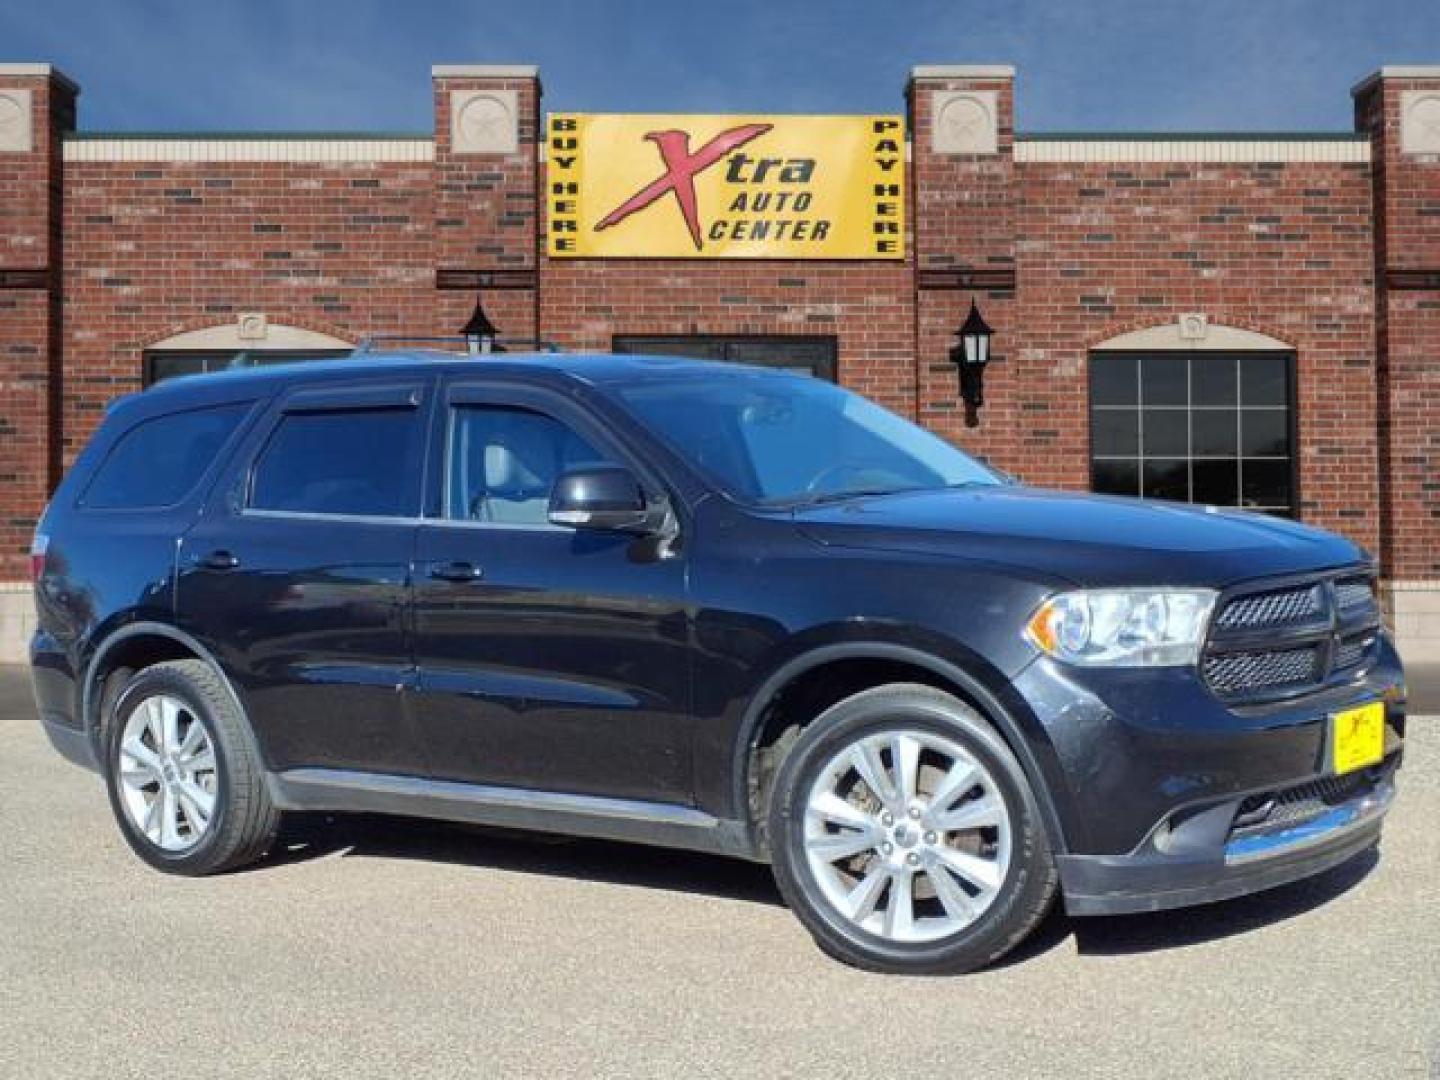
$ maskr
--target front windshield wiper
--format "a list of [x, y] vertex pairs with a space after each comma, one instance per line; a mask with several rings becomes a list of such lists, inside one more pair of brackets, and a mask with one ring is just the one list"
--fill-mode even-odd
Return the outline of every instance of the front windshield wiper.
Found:
[[812, 494], [772, 504], [776, 509], [798, 509], [863, 498], [914, 492], [927, 490], [921, 487], [909, 487], [907, 488], [874, 488], [850, 489], [834, 492]]

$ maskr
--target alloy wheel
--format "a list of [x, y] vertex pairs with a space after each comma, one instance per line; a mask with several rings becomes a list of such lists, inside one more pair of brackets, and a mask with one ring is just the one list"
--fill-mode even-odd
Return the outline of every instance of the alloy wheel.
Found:
[[128, 717], [119, 747], [119, 793], [129, 821], [153, 844], [166, 852], [179, 853], [194, 847], [206, 835], [214, 818], [218, 793], [218, 777], [215, 750], [209, 732], [191, 707], [177, 697], [161, 694], [143, 699]]
[[929, 731], [906, 729], [869, 734], [842, 748], [820, 770], [808, 793], [803, 830], [806, 864], [825, 899], [838, 915], [867, 932], [896, 943], [924, 943], [955, 935], [978, 920], [997, 898], [1010, 864], [1012, 837], [1010, 814], [996, 779], [979, 759], [955, 741]]

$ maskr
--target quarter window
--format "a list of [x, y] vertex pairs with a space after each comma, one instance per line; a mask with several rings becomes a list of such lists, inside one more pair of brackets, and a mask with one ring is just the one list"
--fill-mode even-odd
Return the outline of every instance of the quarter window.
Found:
[[1213, 353], [1179, 354], [1097, 353], [1090, 358], [1091, 487], [1097, 492], [1245, 508], [1287, 515], [1294, 514], [1293, 356], [1281, 353]]
[[460, 406], [452, 410], [447, 491], [447, 516], [453, 519], [530, 526], [547, 524], [549, 501], [556, 480], [563, 472], [581, 465], [600, 463], [605, 459], [592, 445], [565, 424], [544, 414], [525, 409], [488, 406]]
[[250, 506], [257, 509], [320, 514], [340, 514], [374, 516], [405, 516], [414, 512], [419, 439], [417, 411], [412, 408], [378, 408], [292, 413], [284, 415], [258, 460], [253, 473]]
[[118, 440], [82, 496], [82, 505], [98, 509], [158, 508], [177, 504], [191, 491], [249, 410], [248, 402], [192, 410], [154, 418], [136, 425]]

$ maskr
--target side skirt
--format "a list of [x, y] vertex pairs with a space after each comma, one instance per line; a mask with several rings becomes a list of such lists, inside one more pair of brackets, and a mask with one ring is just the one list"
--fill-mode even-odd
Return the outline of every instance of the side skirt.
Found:
[[756, 859], [743, 823], [716, 818], [691, 806], [436, 780], [426, 778], [342, 770], [303, 768], [266, 775], [272, 800], [281, 810], [392, 814], [637, 843]]

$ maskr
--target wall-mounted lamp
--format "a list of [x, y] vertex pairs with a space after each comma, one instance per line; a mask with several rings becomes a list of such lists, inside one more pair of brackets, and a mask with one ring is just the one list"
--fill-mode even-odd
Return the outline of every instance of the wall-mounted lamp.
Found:
[[959, 370], [960, 393], [965, 405], [965, 423], [967, 427], [975, 427], [979, 425], [978, 411], [983, 405], [983, 375], [990, 358], [990, 342], [993, 331], [980, 314], [973, 299], [970, 312], [957, 332], [960, 341], [949, 350], [949, 359]]
[[504, 351], [503, 347], [497, 345], [495, 340], [498, 335], [498, 329], [491, 321], [483, 309], [481, 298], [478, 295], [475, 309], [460, 333], [465, 337], [470, 355], [477, 355]]

